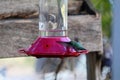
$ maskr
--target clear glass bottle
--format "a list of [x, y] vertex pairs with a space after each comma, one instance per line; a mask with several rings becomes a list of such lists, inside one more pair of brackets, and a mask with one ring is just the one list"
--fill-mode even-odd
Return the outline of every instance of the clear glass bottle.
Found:
[[67, 36], [67, 28], [68, 30], [67, 25], [67, 2], [68, 4], [67, 0], [40, 0], [39, 4], [40, 6], [39, 5], [40, 9], [39, 20], [39, 24], [40, 36], [43, 37], [54, 37], [58, 36], [56, 37], [63, 36]]

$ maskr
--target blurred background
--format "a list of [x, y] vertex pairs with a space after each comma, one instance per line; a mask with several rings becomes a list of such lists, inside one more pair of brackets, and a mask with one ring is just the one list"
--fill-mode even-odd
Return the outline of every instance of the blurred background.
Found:
[[14, 58], [0, 59], [0, 80], [38, 80], [34, 78], [35, 75], [35, 68], [34, 70], [35, 66], [35, 58], [30, 57], [26, 58], [27, 57], [24, 57], [20, 58]]
[[[43, 59], [39, 59], [37, 60], [36, 58], [30, 57], [24, 57], [20, 58], [12, 58], [0, 59], [0, 80], [50, 80], [54, 80], [54, 72], [45, 73], [44, 75], [45, 75], [44, 79], [41, 76], [41, 72], [40, 74], [41, 69], [40, 68], [43, 63], [44, 65], [44, 63]], [[85, 55], [81, 55], [81, 58], [79, 60], [79, 64], [76, 68], [78, 72], [81, 76], [79, 76], [77, 80], [82, 79], [82, 80], [86, 80], [87, 75], [86, 72], [86, 60]], [[72, 78], [72, 73], [66, 70], [65, 72], [59, 75], [59, 79], [57, 80], [61, 80], [61, 79], [63, 77], [65, 78], [63, 79], [62, 80], [68, 79], [67, 78], [69, 79], [71, 77], [72, 80], [74, 80], [73, 76]], [[67, 76], [69, 73], [69, 77]]]
[[[36, 63], [37, 59], [32, 57], [22, 57], [18, 58], [1, 58], [0, 61], [0, 80], [43, 80], [41, 79], [40, 78], [37, 70], [38, 66], [39, 68], [38, 63]], [[108, 53], [109, 51], [108, 49], [111, 45], [111, 35], [112, 19], [112, 1], [108, 0], [89, 0], [93, 3], [92, 4], [95, 8], [95, 10], [99, 13], [97, 14], [101, 14], [101, 18], [103, 35], [103, 39], [105, 46], [102, 48], [107, 49]], [[79, 60], [79, 62], [80, 62], [78, 66], [80, 70], [79, 70], [81, 75], [78, 80], [84, 80], [88, 79], [85, 77], [87, 77], [86, 70], [86, 56], [84, 55], [82, 55]], [[5, 16], [5, 15], [1, 17], [0, 18], [4, 20], [5, 19], [16, 18], [33, 17], [37, 17], [35, 16], [39, 14], [37, 13], [29, 16], [18, 16], [15, 14], [14, 16], [14, 14], [10, 16], [8, 15]], [[3, 15], [5, 11], [6, 14], [7, 12], [2, 9], [4, 8], [8, 8], [4, 6], [9, 4], [6, 2], [10, 0], [0, 0], [0, 15]], [[50, 76], [54, 74], [55, 73], [49, 73], [45, 75], [47, 76], [46, 77], [45, 80], [52, 80], [54, 79]], [[30, 2], [34, 4], [37, 6], [38, 6], [37, 3], [38, 0], [25, 0], [24, 4], [26, 2]], [[79, 11], [76, 10], [76, 13], [73, 13], [75, 16], [77, 12], [79, 13]], [[11, 0], [9, 1], [15, 2], [15, 0]], [[68, 4], [71, 4], [72, 6], [72, 1], [70, 0], [71, 2], [71, 3]], [[75, 1], [80, 1], [78, 0], [72, 0]], [[9, 12], [8, 13], [12, 11], [12, 8]], [[107, 69], [104, 70], [107, 72]], [[23, 2], [22, 0], [19, 2]], [[104, 54], [106, 51], [105, 49]], [[67, 71], [66, 74], [68, 74]], [[107, 73], [103, 74], [106, 75], [106, 74]], [[32, 4], [30, 5], [33, 6]], [[78, 5], [80, 8], [79, 4]], [[34, 11], [34, 6], [33, 9]]]

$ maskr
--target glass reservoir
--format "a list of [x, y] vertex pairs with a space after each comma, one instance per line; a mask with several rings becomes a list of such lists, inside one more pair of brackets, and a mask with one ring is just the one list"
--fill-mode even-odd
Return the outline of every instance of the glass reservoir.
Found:
[[39, 3], [39, 10], [40, 8], [39, 17], [39, 35], [38, 37], [28, 48], [24, 49], [20, 49], [19, 51], [20, 53], [24, 53], [30, 56], [33, 56], [39, 58], [43, 57], [47, 57], [51, 58], [50, 57], [54, 58], [59, 57], [57, 58], [70, 57], [76, 57], [83, 53], [88, 53], [84, 51], [77, 52], [73, 47], [66, 44], [64, 43], [68, 43], [72, 40], [68, 37], [67, 32], [67, 6], [68, 0], [40, 0]]
[[39, 5], [40, 3], [39, 8], [40, 6], [39, 10], [40, 8], [39, 12], [40, 10], [39, 14], [40, 12], [39, 17], [39, 33], [41, 37], [50, 37], [67, 36], [67, 28], [68, 30], [67, 25], [67, 2], [68, 4], [67, 0], [40, 0]]

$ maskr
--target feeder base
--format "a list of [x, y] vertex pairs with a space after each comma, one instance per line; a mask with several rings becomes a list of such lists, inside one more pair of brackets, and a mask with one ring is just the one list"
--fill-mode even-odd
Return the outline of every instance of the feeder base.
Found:
[[71, 40], [67, 37], [38, 37], [34, 43], [28, 48], [27, 49], [23, 49], [19, 50], [19, 52], [24, 53], [30, 56], [34, 56], [38, 58], [45, 57], [56, 58], [71, 57], [76, 57], [80, 55], [81, 54], [85, 54], [89, 52], [86, 50], [81, 50], [80, 52], [76, 52], [75, 49], [74, 49], [71, 47], [69, 47], [65, 45], [58, 43], [59, 42], [70, 42]]

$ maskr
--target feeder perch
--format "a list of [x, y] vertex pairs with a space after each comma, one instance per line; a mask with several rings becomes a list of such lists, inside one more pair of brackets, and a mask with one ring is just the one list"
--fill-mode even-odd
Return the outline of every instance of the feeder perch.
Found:
[[89, 52], [86, 50], [82, 50], [78, 52], [72, 47], [67, 47], [69, 46], [62, 45], [59, 43], [57, 42], [69, 42], [71, 41], [67, 34], [67, 28], [68, 30], [67, 23], [67, 4], [68, 4], [67, 0], [40, 0], [39, 6], [40, 11], [39, 20], [39, 36], [33, 43], [29, 48], [25, 49], [18, 50], [22, 53], [24, 53], [30, 56], [34, 56], [38, 58], [45, 57], [56, 57], [54, 58], [59, 57], [59, 58], [68, 57], [76, 57], [80, 55], [81, 54], [85, 54]]

